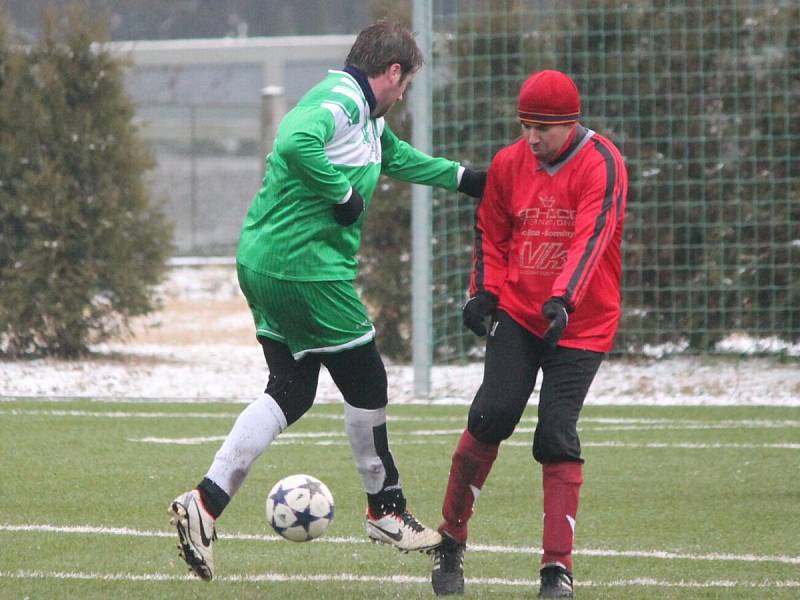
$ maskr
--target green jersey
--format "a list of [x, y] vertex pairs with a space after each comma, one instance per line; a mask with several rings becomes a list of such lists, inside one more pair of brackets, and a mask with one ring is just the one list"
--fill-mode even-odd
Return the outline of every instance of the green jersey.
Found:
[[343, 227], [334, 220], [332, 207], [348, 197], [352, 186], [364, 199], [366, 212], [382, 173], [399, 180], [456, 190], [461, 166], [456, 162], [426, 155], [396, 136], [382, 118], [372, 118], [367, 100], [357, 81], [347, 72], [331, 70], [326, 78], [312, 88], [284, 118], [280, 124], [272, 151], [268, 156], [266, 174], [247, 214], [241, 233], [236, 261], [253, 271], [281, 279], [304, 281], [349, 280], [356, 279], [363, 213], [353, 226]]

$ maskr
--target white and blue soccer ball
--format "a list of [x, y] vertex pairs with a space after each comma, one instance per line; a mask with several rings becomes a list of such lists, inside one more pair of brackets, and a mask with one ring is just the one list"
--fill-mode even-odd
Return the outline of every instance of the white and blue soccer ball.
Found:
[[308, 541], [323, 535], [333, 519], [334, 511], [334, 500], [329, 488], [317, 478], [303, 474], [289, 475], [278, 481], [269, 492], [266, 502], [266, 520], [278, 534], [291, 541], [300, 542]]

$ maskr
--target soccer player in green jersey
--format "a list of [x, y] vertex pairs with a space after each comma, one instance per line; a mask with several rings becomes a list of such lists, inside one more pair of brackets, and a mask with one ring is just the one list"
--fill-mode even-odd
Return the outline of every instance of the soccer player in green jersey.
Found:
[[345, 428], [367, 498], [366, 534], [374, 541], [391, 544], [403, 551], [426, 551], [441, 544], [441, 534], [419, 522], [407, 508], [399, 474], [389, 448], [386, 424], [387, 375], [375, 343], [375, 330], [355, 286], [362, 223], [381, 174], [405, 181], [435, 186], [480, 197], [485, 183], [485, 172], [471, 170], [444, 158], [428, 156], [396, 137], [383, 117], [402, 96], [424, 61], [411, 32], [384, 20], [361, 30], [341, 70], [330, 70], [283, 119], [267, 162], [266, 175], [245, 219], [237, 253], [238, 280], [250, 307], [270, 374], [265, 393], [242, 411], [198, 487], [177, 497], [170, 505], [171, 523], [177, 528], [179, 553], [196, 575], [205, 580], [212, 579], [215, 522], [239, 488], [255, 461], [282, 431], [300, 418], [314, 403], [320, 366], [324, 364], [344, 398]]

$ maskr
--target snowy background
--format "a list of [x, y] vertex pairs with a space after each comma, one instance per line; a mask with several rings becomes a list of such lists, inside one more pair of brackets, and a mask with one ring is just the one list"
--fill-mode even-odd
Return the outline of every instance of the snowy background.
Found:
[[[249, 311], [238, 289], [233, 265], [194, 266], [190, 263], [173, 267], [167, 280], [159, 290], [163, 303], [162, 311], [134, 323], [134, 334], [130, 340], [95, 347], [92, 358], [76, 362], [47, 359], [0, 362], [0, 397], [87, 397], [106, 400], [208, 400], [245, 401], [260, 394], [266, 384], [267, 373], [260, 346], [256, 343]], [[748, 340], [731, 335], [726, 348], [737, 352], [739, 357], [683, 357], [635, 360], [607, 360], [601, 367], [586, 401], [591, 404], [699, 405], [769, 405], [800, 406], [800, 367], [797, 347], [781, 347], [788, 360], [747, 356], [776, 346], [773, 340]], [[387, 362], [390, 402], [469, 403], [481, 381], [482, 365], [433, 367], [431, 396], [424, 398], [415, 397], [411, 366], [394, 365]], [[323, 368], [317, 402], [340, 402], [340, 395]]]

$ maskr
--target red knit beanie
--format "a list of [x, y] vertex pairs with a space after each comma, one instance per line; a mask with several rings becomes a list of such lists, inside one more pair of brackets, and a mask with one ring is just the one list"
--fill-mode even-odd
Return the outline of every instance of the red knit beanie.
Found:
[[518, 104], [518, 112], [520, 120], [526, 124], [569, 124], [580, 120], [580, 96], [576, 85], [568, 75], [556, 70], [544, 70], [532, 74], [523, 84], [520, 90]]

